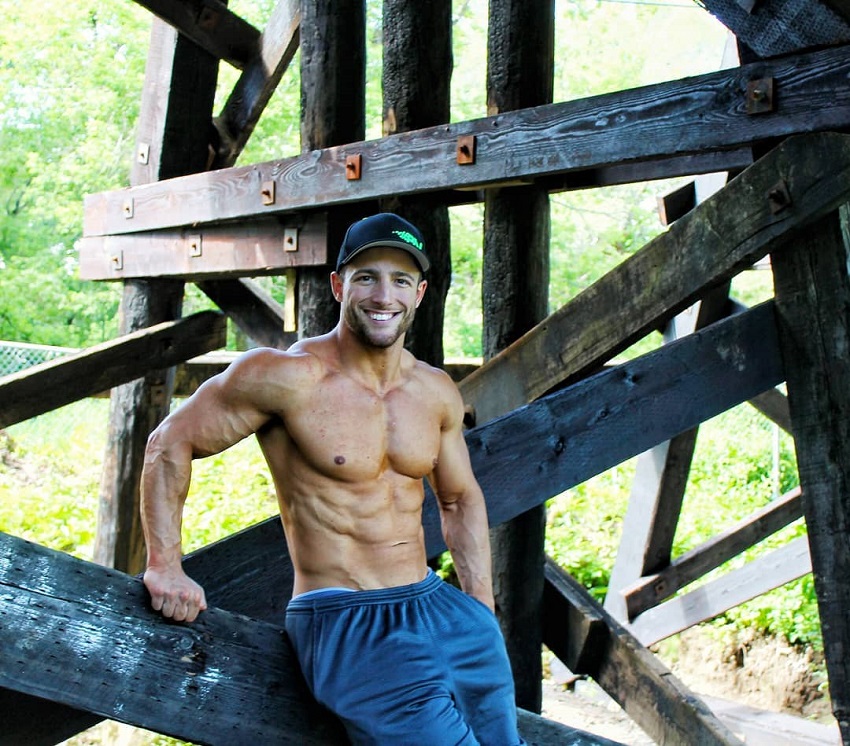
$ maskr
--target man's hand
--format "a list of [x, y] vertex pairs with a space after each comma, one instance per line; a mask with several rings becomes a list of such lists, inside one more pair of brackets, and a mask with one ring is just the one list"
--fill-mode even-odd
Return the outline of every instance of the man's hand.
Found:
[[193, 622], [200, 612], [207, 608], [205, 596], [203, 588], [185, 574], [181, 567], [164, 569], [149, 567], [145, 572], [143, 580], [151, 596], [151, 602], [154, 610], [161, 612], [164, 617], [179, 621]]

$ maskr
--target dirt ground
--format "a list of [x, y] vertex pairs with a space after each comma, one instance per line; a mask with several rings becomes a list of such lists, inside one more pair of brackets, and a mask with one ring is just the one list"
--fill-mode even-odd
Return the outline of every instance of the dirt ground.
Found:
[[[838, 743], [835, 721], [831, 713], [822, 662], [810, 651], [800, 651], [777, 639], [737, 637], [721, 640], [699, 628], [694, 628], [652, 649], [679, 680], [713, 707], [719, 702], [746, 706], [803, 720], [798, 723], [783, 718], [782, 726], [801, 726], [800, 736], [785, 736], [797, 746], [813, 743], [829, 746]], [[549, 664], [548, 674], [543, 683], [543, 713], [546, 717], [582, 730], [631, 746], [649, 746], [655, 742], [612, 700], [593, 681], [573, 681], [570, 673], [555, 660]], [[746, 744], [779, 743], [774, 735], [767, 734], [764, 741], [755, 733], [742, 735], [739, 728], [726, 722]]]

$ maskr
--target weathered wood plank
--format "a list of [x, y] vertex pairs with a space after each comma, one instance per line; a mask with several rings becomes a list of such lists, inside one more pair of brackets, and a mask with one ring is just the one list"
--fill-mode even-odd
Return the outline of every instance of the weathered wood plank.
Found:
[[[721, 190], [552, 315], [461, 383], [463, 397], [483, 419], [509, 412], [566, 381], [575, 380], [596, 369], [666, 319], [694, 302], [708, 287], [720, 284], [770, 251], [773, 241], [802, 227], [839, 204], [850, 195], [850, 137], [829, 133], [789, 139], [740, 175]], [[788, 188], [793, 203], [774, 214], [767, 194], [781, 180]]]
[[850, 614], [850, 497], [850, 297], [850, 278], [847, 271], [849, 207], [843, 204], [840, 210], [824, 217], [803, 236], [771, 254], [782, 352], [788, 374], [787, 381], [790, 411], [822, 629], [832, 706], [844, 743], [850, 743]]
[[629, 621], [676, 592], [802, 516], [801, 491], [797, 488], [697, 547], [683, 554], [657, 573], [643, 577], [630, 586], [622, 589]]
[[[8, 693], [5, 699], [17, 708], [18, 702], [37, 703], [39, 718], [68, 712], [69, 706], [201, 744], [229, 746], [235, 743], [318, 744], [348, 744], [338, 721], [310, 697], [282, 627], [212, 607], [191, 625], [167, 622], [148, 607], [147, 595], [140, 580], [4, 534], [0, 535], [0, 644], [0, 684]], [[607, 746], [615, 743], [520, 711], [520, 730], [531, 745]], [[30, 699], [19, 699], [13, 692], [30, 694]], [[21, 743], [32, 744], [21, 731]], [[3, 742], [10, 743], [5, 724]], [[42, 705], [31, 696], [47, 699]]]
[[223, 315], [210, 311], [205, 311], [175, 322], [166, 322], [81, 351], [76, 354], [46, 362], [0, 379], [0, 427], [5, 427], [137, 378], [150, 369], [167, 367], [222, 346], [225, 342], [225, 321]]
[[[547, 559], [546, 568], [547, 585], [544, 642], [562, 661], [573, 661], [578, 668], [569, 667], [576, 673], [589, 675], [658, 743], [687, 746], [717, 744], [742, 744], [715, 716], [704, 703], [687, 689], [663, 664], [595, 601], [580, 584], [561, 569], [551, 559]], [[570, 626], [570, 615], [592, 620], [589, 633], [584, 641], [585, 629], [576, 630]], [[576, 659], [575, 648], [584, 645], [584, 653]]]
[[669, 600], [642, 613], [631, 622], [630, 629], [637, 639], [647, 646], [695, 625], [713, 618], [727, 610], [796, 579], [812, 571], [807, 537], [799, 537], [786, 545], [750, 561], [746, 564], [679, 597]]
[[221, 114], [213, 121], [222, 139], [213, 162], [214, 169], [232, 166], [244, 148], [272, 95], [294, 56], [299, 44], [301, 11], [299, 0], [278, 0], [258, 42], [256, 54], [249, 61], [231, 93]]
[[193, 625], [167, 623], [149, 608], [142, 581], [0, 533], [0, 617], [5, 621], [0, 627], [0, 685], [97, 714], [203, 744], [264, 743], [322, 744], [346, 742], [335, 734], [339, 725], [319, 708], [308, 695], [282, 628], [210, 607]]
[[114, 236], [102, 236], [79, 239], [76, 244], [80, 259], [80, 278], [90, 280], [118, 280], [132, 278], [178, 277], [188, 280], [247, 277], [277, 274], [290, 267], [324, 264], [328, 262], [327, 222], [325, 214], [311, 214], [303, 218], [264, 219], [244, 224], [230, 224]]
[[149, 10], [218, 59], [222, 59], [240, 70], [255, 56], [261, 33], [250, 24], [229, 10], [224, 3], [217, 0], [134, 0], [139, 4]]
[[232, 280], [206, 280], [198, 283], [198, 287], [212, 300], [252, 339], [259, 345], [285, 349], [297, 339], [295, 334], [284, 331], [285, 312], [283, 307], [258, 285], [249, 279]]
[[[657, 350], [592, 377], [466, 433], [474, 469], [486, 497], [492, 526], [503, 522], [613, 466], [708, 419], [780, 382], [783, 377], [771, 302], [722, 321]], [[429, 557], [444, 548], [436, 506], [428, 499], [423, 513]]]
[[[169, 182], [92, 195], [86, 197], [84, 232], [86, 236], [126, 233], [302, 210], [320, 205], [338, 205], [388, 196], [482, 186], [609, 166], [626, 161], [674, 157], [711, 150], [738, 147], [768, 138], [846, 127], [850, 124], [850, 60], [844, 47], [785, 59], [767, 61], [684, 80], [513, 112], [473, 121], [447, 125], [312, 152], [292, 158], [175, 179]], [[772, 114], [749, 116], [746, 112], [747, 81], [772, 76], [780, 93]], [[456, 156], [458, 136], [477, 137], [475, 165], [458, 165]], [[346, 179], [346, 156], [362, 156], [361, 179]], [[278, 197], [272, 205], [262, 204], [263, 184], [274, 180]]]

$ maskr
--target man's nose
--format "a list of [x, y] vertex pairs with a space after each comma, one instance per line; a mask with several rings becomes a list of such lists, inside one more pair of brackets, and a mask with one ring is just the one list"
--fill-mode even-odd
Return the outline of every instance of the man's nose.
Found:
[[379, 279], [373, 287], [372, 297], [376, 301], [384, 303], [388, 303], [392, 300], [391, 291], [391, 283], [385, 279]]

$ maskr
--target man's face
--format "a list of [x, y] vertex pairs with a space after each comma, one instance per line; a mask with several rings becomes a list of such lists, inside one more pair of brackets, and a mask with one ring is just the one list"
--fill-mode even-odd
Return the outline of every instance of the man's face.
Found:
[[332, 273], [332, 287], [335, 297], [341, 304], [343, 321], [362, 343], [375, 347], [387, 348], [393, 345], [411, 326], [415, 313], [427, 286], [415, 261], [407, 252], [389, 247], [376, 247], [364, 251], [342, 268], [340, 274]]

